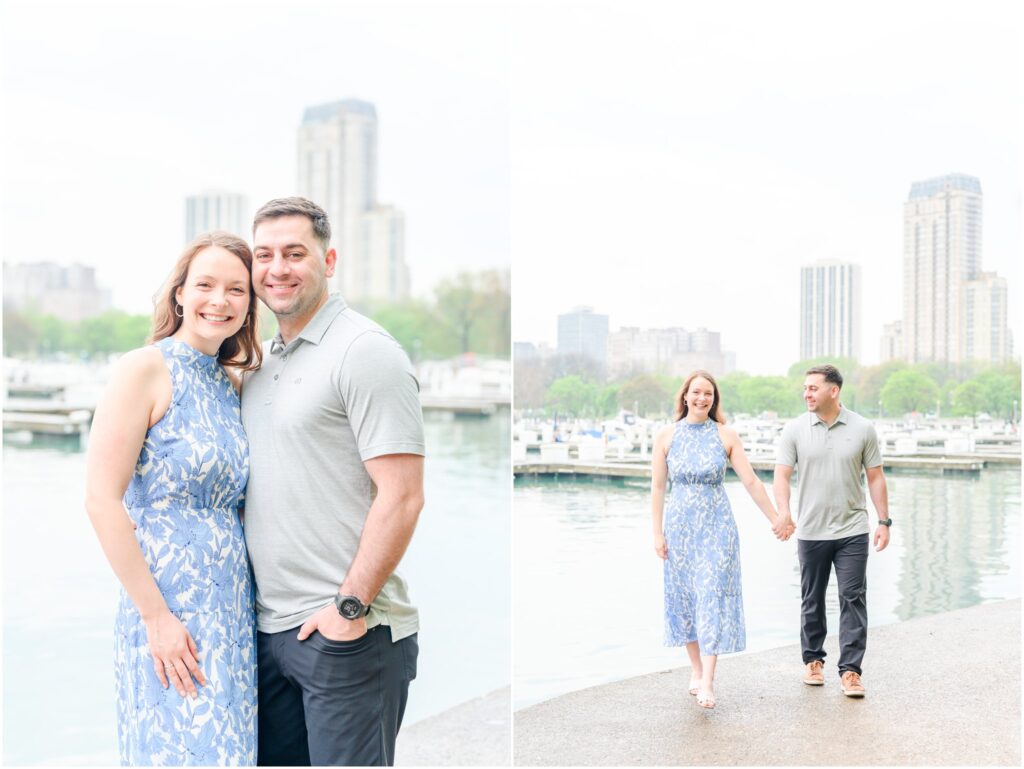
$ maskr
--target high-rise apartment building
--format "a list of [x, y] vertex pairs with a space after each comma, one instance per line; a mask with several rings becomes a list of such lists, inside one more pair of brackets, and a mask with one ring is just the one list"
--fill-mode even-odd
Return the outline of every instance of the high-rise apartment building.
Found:
[[902, 324], [899, 320], [883, 325], [882, 334], [880, 341], [880, 362], [883, 363], [891, 360], [903, 358]]
[[963, 333], [964, 348], [963, 359], [967, 361], [978, 361], [994, 364], [1005, 362], [1012, 357], [1012, 348], [1008, 326], [1008, 293], [1006, 280], [993, 273], [981, 272], [974, 279], [964, 282], [962, 300], [964, 322]]
[[358, 247], [356, 252], [361, 263], [353, 273], [361, 284], [352, 287], [356, 296], [362, 296], [387, 299], [393, 301], [409, 296], [409, 274], [404, 259], [404, 215], [392, 206], [378, 206], [366, 212], [357, 220], [358, 234]]
[[981, 267], [982, 219], [982, 190], [978, 178], [961, 174], [952, 174], [914, 183], [904, 207], [903, 358], [909, 362], [933, 361], [955, 363], [965, 359], [967, 342], [964, 333], [966, 323], [963, 284], [976, 278]]
[[332, 286], [341, 290], [346, 299], [400, 299], [409, 295], [409, 278], [404, 253], [404, 216], [393, 207], [377, 205], [377, 113], [372, 103], [354, 99], [346, 99], [306, 109], [298, 134], [297, 149], [297, 193], [311, 199], [327, 211], [332, 226], [332, 245], [336, 248], [339, 260]]
[[216, 230], [223, 230], [249, 240], [251, 220], [246, 197], [240, 194], [221, 191], [208, 191], [195, 195], [187, 196], [185, 204], [185, 242], [189, 243], [200, 234]]
[[588, 357], [599, 365], [601, 372], [605, 371], [607, 360], [607, 346], [609, 323], [607, 315], [595, 313], [591, 307], [576, 307], [569, 312], [558, 316], [558, 335], [557, 350], [560, 355], [578, 355]]
[[860, 266], [836, 261], [819, 261], [815, 265], [801, 267], [800, 344], [800, 358], [804, 360], [824, 356], [859, 358], [860, 353], [861, 295]]

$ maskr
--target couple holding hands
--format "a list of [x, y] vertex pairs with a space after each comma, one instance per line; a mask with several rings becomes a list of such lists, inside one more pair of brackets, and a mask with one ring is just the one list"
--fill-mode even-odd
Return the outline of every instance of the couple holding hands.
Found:
[[785, 425], [777, 451], [773, 488], [777, 512], [748, 461], [737, 432], [725, 425], [717, 384], [710, 373], [698, 370], [686, 379], [677, 397], [676, 422], [660, 431], [654, 442], [652, 469], [652, 512], [656, 555], [664, 559], [665, 645], [686, 647], [692, 670], [689, 690], [702, 708], [715, 708], [714, 675], [718, 655], [742, 651], [746, 644], [737, 528], [723, 484], [728, 461], [750, 495], [768, 520], [776, 537], [785, 542], [796, 530], [790, 508], [790, 478], [798, 470], [798, 550], [801, 580], [801, 642], [805, 685], [824, 685], [825, 594], [833, 565], [837, 574], [840, 614], [838, 667], [843, 695], [861, 698], [866, 693], [860, 678], [867, 637], [866, 572], [871, 530], [863, 486], [864, 474], [879, 521], [873, 538], [877, 552], [888, 546], [891, 520], [877, 436], [872, 423], [841, 405], [842, 374], [832, 365], [820, 365], [806, 371], [804, 398], [808, 411]]

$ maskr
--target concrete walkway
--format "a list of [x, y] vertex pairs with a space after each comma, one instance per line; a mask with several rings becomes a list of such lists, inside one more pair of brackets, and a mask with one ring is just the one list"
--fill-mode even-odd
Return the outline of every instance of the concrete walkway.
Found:
[[506, 687], [401, 729], [396, 746], [396, 766], [509, 766], [511, 762], [511, 699], [510, 688]]
[[855, 700], [842, 696], [835, 666], [838, 654], [835, 636], [826, 641], [826, 686], [810, 688], [801, 683], [802, 666], [798, 644], [758, 653], [720, 657], [716, 677], [717, 708], [703, 711], [686, 692], [690, 668], [650, 674], [565, 695], [515, 713], [515, 765], [1021, 765], [1020, 600], [1010, 600], [870, 629], [864, 668], [865, 700]]

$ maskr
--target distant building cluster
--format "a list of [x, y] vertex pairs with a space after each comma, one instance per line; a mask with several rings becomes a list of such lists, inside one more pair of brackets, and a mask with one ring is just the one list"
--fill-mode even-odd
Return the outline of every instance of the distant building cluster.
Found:
[[[995, 273], [982, 271], [982, 191], [979, 179], [962, 174], [951, 174], [913, 183], [904, 207], [903, 280], [902, 318], [883, 325], [879, 348], [881, 362], [900, 358], [911, 363], [934, 362], [955, 364], [970, 361], [1000, 363], [1013, 358], [1012, 339], [1008, 322], [1007, 281]], [[862, 321], [860, 266], [850, 263], [823, 261], [801, 268], [800, 359], [829, 356], [858, 358], [861, 352], [859, 334]]]
[[643, 329], [636, 327], [623, 327], [608, 336], [608, 374], [613, 378], [621, 378], [643, 373], [661, 373], [673, 376], [685, 376], [697, 369], [707, 370], [717, 375], [723, 375], [735, 370], [735, 358], [721, 350], [720, 333], [702, 328], [692, 331], [681, 328]]
[[514, 342], [513, 354], [516, 361], [546, 359], [556, 355], [581, 357], [591, 362], [600, 376], [616, 380], [647, 373], [684, 376], [697, 369], [703, 368], [720, 375], [736, 370], [735, 354], [722, 350], [720, 333], [703, 328], [691, 332], [683, 328], [642, 329], [638, 327], [624, 327], [610, 332], [608, 315], [595, 312], [592, 307], [577, 307], [558, 316], [558, 340], [556, 349], [527, 342]]
[[[332, 230], [332, 245], [338, 253], [338, 268], [331, 282], [332, 289], [341, 291], [346, 300], [402, 300], [410, 295], [410, 274], [405, 258], [405, 215], [394, 206], [380, 203], [377, 198], [377, 115], [373, 103], [354, 99], [346, 99], [307, 108], [297, 134], [297, 194], [308, 198], [327, 210]], [[228, 192], [209, 192], [188, 197], [186, 201], [186, 242], [205, 230], [221, 229], [248, 237], [252, 213], [244, 196]]]
[[51, 315], [67, 322], [77, 322], [100, 314], [111, 308], [110, 291], [97, 285], [94, 267], [77, 264], [64, 266], [48, 262], [13, 264], [3, 262], [3, 299], [5, 307], [16, 311], [30, 310], [43, 315]]

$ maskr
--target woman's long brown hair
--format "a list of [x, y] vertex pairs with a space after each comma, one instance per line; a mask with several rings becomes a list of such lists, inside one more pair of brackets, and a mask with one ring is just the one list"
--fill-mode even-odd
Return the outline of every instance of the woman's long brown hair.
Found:
[[[150, 344], [173, 335], [182, 326], [182, 318], [177, 315], [176, 310], [179, 305], [176, 299], [177, 290], [185, 284], [190, 266], [197, 254], [207, 248], [218, 247], [229, 251], [242, 261], [251, 278], [253, 256], [249, 246], [243, 239], [223, 231], [214, 231], [199, 236], [186, 247], [163, 286], [154, 298], [154, 310], [152, 322], [152, 331], [146, 343]], [[245, 322], [238, 332], [224, 340], [218, 352], [218, 362], [245, 371], [255, 370], [260, 367], [262, 360], [262, 349], [257, 327], [258, 318], [256, 297], [250, 279], [249, 290], [249, 303]]]
[[713, 388], [714, 396], [712, 405], [708, 413], [711, 420], [722, 424], [726, 423], [725, 415], [720, 409], [720, 392], [716, 381], [710, 373], [704, 370], [698, 370], [691, 373], [684, 382], [675, 399], [676, 411], [675, 421], [678, 421], [686, 417], [689, 409], [685, 400], [685, 396], [693, 380], [697, 378], [703, 378], [710, 382]]

